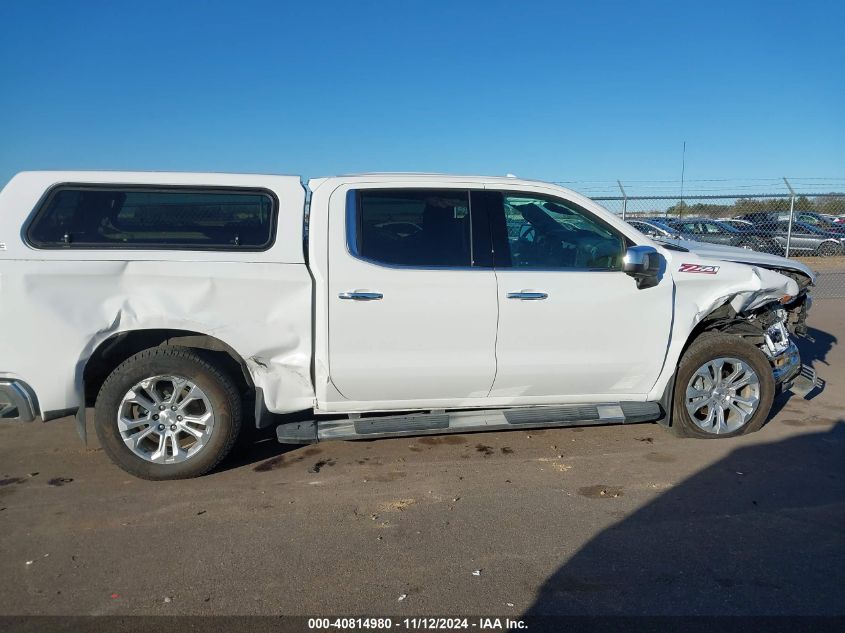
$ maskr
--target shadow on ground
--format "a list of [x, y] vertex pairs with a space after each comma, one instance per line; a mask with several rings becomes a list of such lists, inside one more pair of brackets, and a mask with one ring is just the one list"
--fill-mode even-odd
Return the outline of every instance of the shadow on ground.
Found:
[[303, 447], [302, 445], [280, 444], [277, 439], [276, 432], [276, 425], [284, 423], [314, 418], [310, 413], [303, 412], [298, 414], [280, 415], [274, 416], [274, 420], [267, 428], [257, 429], [251, 419], [243, 427], [237, 443], [231, 454], [215, 471], [220, 472], [251, 465], [278, 458], [286, 453]]
[[526, 617], [549, 615], [728, 615], [793, 614], [822, 615], [845, 614], [845, 421], [840, 420], [829, 431], [805, 433], [779, 442], [743, 447], [671, 489], [654, 501], [595, 537], [544, 583]]
[[796, 339], [801, 355], [803, 364], [811, 364], [815, 362], [819, 362], [829, 366], [827, 359], [828, 354], [838, 341], [837, 337], [829, 333], [810, 326], [808, 329], [808, 336]]

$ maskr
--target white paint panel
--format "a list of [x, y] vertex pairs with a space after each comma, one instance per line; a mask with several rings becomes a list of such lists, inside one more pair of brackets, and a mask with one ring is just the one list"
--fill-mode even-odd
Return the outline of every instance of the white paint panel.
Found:
[[[374, 408], [388, 401], [482, 398], [487, 395], [495, 374], [495, 346], [497, 311], [495, 275], [491, 270], [393, 268], [370, 263], [353, 257], [346, 248], [345, 197], [348, 187], [340, 187], [331, 196], [329, 215], [329, 270], [327, 291], [330, 373], [331, 381], [344, 400], [369, 401]], [[352, 291], [382, 292], [383, 300], [365, 301], [339, 300], [338, 294]]]
[[[551, 396], [577, 396], [588, 402], [600, 394], [636, 395], [648, 392], [660, 374], [666, 352], [672, 315], [672, 279], [667, 275], [653, 288], [638, 290], [633, 278], [621, 272], [498, 270], [499, 326], [497, 347], [498, 371], [490, 397]], [[545, 292], [549, 298], [542, 300], [523, 300], [507, 298], [507, 293], [526, 291]]]

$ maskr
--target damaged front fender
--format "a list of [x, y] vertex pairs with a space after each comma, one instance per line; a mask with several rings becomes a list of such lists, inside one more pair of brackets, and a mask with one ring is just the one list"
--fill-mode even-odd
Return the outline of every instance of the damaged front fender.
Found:
[[659, 399], [674, 375], [684, 349], [700, 333], [710, 330], [729, 331], [741, 336], [754, 336], [756, 344], [763, 345], [768, 328], [781, 319], [789, 323], [789, 311], [776, 312], [785, 308], [799, 308], [805, 313], [806, 294], [796, 279], [762, 267], [696, 257], [690, 253], [671, 253], [670, 268], [675, 286], [675, 297], [672, 332], [663, 369], [657, 382], [649, 395]]

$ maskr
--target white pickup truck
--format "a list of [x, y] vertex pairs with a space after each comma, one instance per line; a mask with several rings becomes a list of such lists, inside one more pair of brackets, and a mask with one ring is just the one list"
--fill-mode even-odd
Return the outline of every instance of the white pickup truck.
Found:
[[[657, 422], [687, 437], [733, 437], [762, 427], [778, 388], [789, 387], [802, 370], [792, 335], [803, 335], [814, 273], [798, 262], [751, 251], [708, 247], [708, 256], [674, 243], [656, 243], [592, 201], [572, 191], [546, 183], [510, 178], [404, 174], [373, 174], [313, 179], [304, 186], [299, 177], [202, 173], [77, 172], [20, 172], [0, 192], [0, 402], [0, 414], [11, 421], [50, 420], [75, 413], [84, 438], [86, 406], [94, 406], [94, 426], [105, 452], [125, 471], [149, 479], [183, 478], [206, 473], [228, 454], [243, 424], [276, 425], [279, 441], [294, 442], [608, 423]], [[306, 411], [291, 422], [281, 414]]]

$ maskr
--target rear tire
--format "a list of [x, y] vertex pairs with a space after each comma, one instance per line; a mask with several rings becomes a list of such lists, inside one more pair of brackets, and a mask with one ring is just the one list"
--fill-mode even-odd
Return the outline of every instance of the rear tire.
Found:
[[831, 257], [838, 256], [843, 254], [843, 247], [841, 244], [833, 242], [824, 242], [818, 246], [816, 253], [818, 257]]
[[687, 350], [681, 360], [676, 377], [673, 405], [672, 431], [678, 436], [711, 439], [733, 437], [759, 430], [767, 420], [775, 394], [776, 387], [770, 363], [762, 351], [738, 336], [718, 333], [706, 333], [697, 338]]
[[96, 401], [94, 423], [101, 446], [114, 463], [127, 472], [140, 478], [152, 480], [183, 479], [203, 475], [219, 464], [231, 450], [240, 432], [242, 409], [239, 391], [228, 374], [189, 348], [170, 346], [162, 346], [143, 351], [126, 360], [111, 373], [101, 388]]

